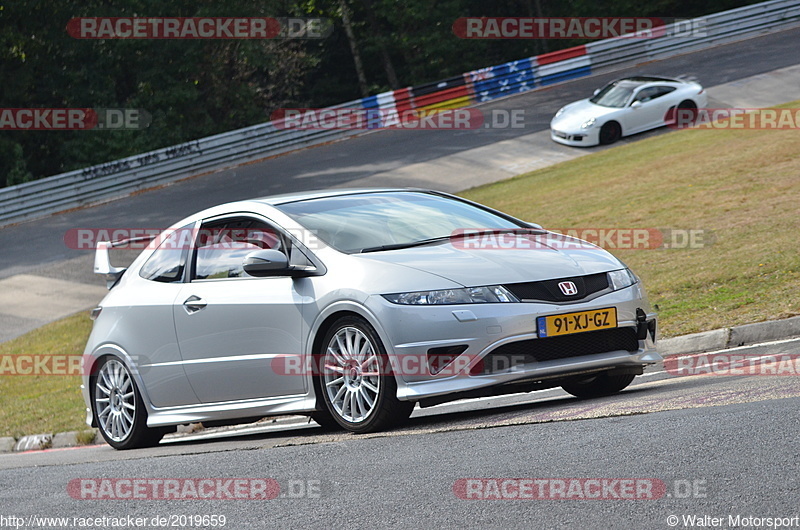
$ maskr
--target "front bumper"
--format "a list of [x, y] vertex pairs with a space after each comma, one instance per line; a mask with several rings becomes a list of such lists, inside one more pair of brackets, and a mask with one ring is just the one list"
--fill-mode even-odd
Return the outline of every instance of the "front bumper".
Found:
[[[604, 369], [644, 366], [663, 360], [656, 350], [656, 315], [652, 311], [638, 283], [630, 287], [602, 295], [589, 301], [565, 304], [529, 302], [430, 306], [407, 306], [392, 304], [381, 297], [372, 297], [368, 303], [382, 325], [389, 342], [386, 346], [398, 384], [398, 399], [416, 401], [427, 398], [469, 391], [518, 381], [564, 376]], [[547, 360], [526, 359], [506, 368], [491, 362], [494, 369], [488, 371], [476, 370], [476, 366], [489, 365], [498, 348], [523, 341], [553, 340], [537, 336], [536, 317], [611, 307], [617, 308], [617, 327], [635, 335], [633, 348], [594, 351], [590, 354]], [[444, 368], [435, 362], [434, 352], [451, 353], [454, 358]]]
[[577, 131], [571, 130], [563, 130], [552, 128], [550, 130], [550, 135], [552, 140], [558, 143], [565, 145], [581, 147], [594, 146], [599, 145], [599, 128], [595, 126], [588, 129], [581, 129]]

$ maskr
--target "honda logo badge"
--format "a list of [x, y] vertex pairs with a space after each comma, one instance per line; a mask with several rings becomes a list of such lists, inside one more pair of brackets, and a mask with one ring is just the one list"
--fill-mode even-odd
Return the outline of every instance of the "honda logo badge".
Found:
[[577, 286], [573, 282], [569, 281], [559, 282], [558, 286], [561, 291], [564, 295], [569, 296], [576, 295], [578, 292]]

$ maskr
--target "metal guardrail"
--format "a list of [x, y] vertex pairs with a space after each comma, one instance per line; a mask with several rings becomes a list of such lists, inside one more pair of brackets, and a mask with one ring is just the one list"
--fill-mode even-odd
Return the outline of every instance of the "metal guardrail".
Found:
[[[353, 108], [380, 109], [383, 125], [392, 125], [391, 115], [407, 109], [453, 108], [480, 103], [576, 78], [615, 69], [623, 65], [642, 63], [720, 45], [800, 23], [800, 0], [773, 0], [695, 19], [704, 22], [705, 35], [686, 36], [679, 34], [650, 39], [615, 38], [594, 42], [586, 45], [481, 69], [439, 82], [389, 92], [340, 104], [330, 109]], [[119, 160], [10, 187], [0, 189], [0, 226], [44, 216], [49, 214], [127, 195], [133, 192], [212, 171], [359, 134], [361, 129], [300, 129], [282, 128], [280, 122], [268, 122]]]
[[[273, 121], [263, 124], [241, 129], [87, 168], [7, 188], [0, 189], [0, 225], [13, 223], [129, 194], [133, 192], [219, 168], [275, 155], [312, 145], [340, 139], [361, 132], [354, 130], [303, 130], [279, 129]], [[335, 108], [355, 107], [354, 102], [348, 102]]]
[[605, 71], [629, 62], [644, 62], [662, 59], [744, 39], [769, 31], [797, 24], [800, 20], [800, 3], [796, 0], [778, 0], [748, 6], [695, 19], [695, 21], [704, 21], [706, 34], [691, 38], [678, 35], [652, 39], [610, 39], [586, 44], [587, 53], [591, 56], [593, 73]]

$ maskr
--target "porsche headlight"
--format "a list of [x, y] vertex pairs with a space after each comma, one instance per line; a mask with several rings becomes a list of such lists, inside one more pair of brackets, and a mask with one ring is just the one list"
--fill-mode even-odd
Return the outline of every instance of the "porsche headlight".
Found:
[[403, 305], [438, 305], [461, 304], [517, 302], [519, 300], [501, 285], [488, 286], [467, 288], [412, 292], [382, 295], [390, 302]]
[[555, 117], [559, 117], [566, 109], [566, 107], [562, 107], [556, 112]]
[[587, 129], [593, 126], [596, 122], [596, 118], [590, 118], [590, 119], [582, 123], [581, 126], [582, 129]]
[[624, 269], [608, 272], [609, 283], [614, 291], [619, 290], [630, 286], [636, 283], [639, 279], [627, 268]]

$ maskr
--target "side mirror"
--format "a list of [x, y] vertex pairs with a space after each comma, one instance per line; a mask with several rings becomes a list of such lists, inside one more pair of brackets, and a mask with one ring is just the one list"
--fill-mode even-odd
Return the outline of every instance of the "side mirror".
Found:
[[593, 92], [593, 95], [597, 95], [600, 91], [599, 87], [597, 90], [596, 88]]
[[537, 223], [528, 222], [525, 224], [528, 224], [531, 228], [539, 230], [544, 230], [542, 226], [543, 225], [541, 225]]
[[277, 250], [268, 249], [254, 251], [248, 254], [243, 260], [243, 269], [249, 275], [258, 277], [284, 275], [290, 273], [290, 268], [288, 260], [285, 254]]
[[631, 107], [635, 109], [641, 107], [642, 105], [641, 101], [637, 101], [639, 100], [632, 102]]

